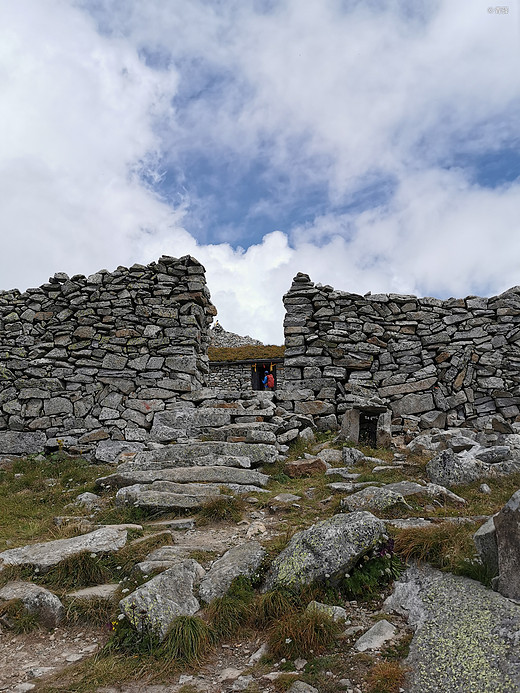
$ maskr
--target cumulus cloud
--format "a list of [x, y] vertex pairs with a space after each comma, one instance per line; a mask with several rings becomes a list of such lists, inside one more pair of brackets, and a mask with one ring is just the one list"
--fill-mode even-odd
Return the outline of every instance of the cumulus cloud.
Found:
[[[272, 342], [282, 342], [283, 295], [297, 271], [308, 272], [313, 280], [357, 293], [389, 291], [439, 295], [491, 294], [519, 283], [520, 238], [517, 216], [520, 200], [519, 180], [489, 188], [478, 184], [464, 158], [518, 147], [517, 126], [520, 104], [520, 75], [508, 68], [518, 46], [518, 17], [490, 15], [483, 0], [379, 3], [299, 0], [211, 3], [200, 0], [126, 0], [47, 0], [0, 0], [0, 65], [2, 149], [0, 159], [1, 288], [41, 284], [54, 271], [89, 273], [99, 268], [150, 261], [165, 253], [179, 256], [190, 252], [205, 264], [210, 288], [224, 328]], [[233, 190], [218, 190], [219, 170], [229, 169], [238, 181], [254, 162], [262, 163], [262, 198], [251, 198], [245, 219], [235, 219], [223, 228], [211, 228], [211, 215], [220, 194], [233, 197]], [[210, 195], [199, 187], [188, 165], [202, 155], [214, 165], [215, 188]], [[320, 189], [323, 199], [319, 210], [303, 222], [296, 212], [306, 205], [306, 191]], [[248, 240], [247, 221], [269, 213], [273, 221], [253, 243]], [[177, 173], [175, 186], [166, 190], [163, 178], [172, 167]], [[185, 228], [206, 228], [197, 241]], [[275, 221], [285, 213], [286, 226]]]

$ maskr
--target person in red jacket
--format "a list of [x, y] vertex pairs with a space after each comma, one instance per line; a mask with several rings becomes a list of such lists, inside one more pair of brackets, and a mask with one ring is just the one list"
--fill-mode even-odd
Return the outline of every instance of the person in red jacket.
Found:
[[272, 373], [268, 373], [267, 376], [267, 384], [266, 389], [271, 390], [273, 390], [275, 385], [274, 375]]

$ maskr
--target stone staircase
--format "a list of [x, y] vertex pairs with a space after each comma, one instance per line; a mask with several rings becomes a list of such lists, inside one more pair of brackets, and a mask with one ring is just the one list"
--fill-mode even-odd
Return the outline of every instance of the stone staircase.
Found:
[[[276, 416], [271, 393], [261, 393], [259, 397], [244, 399], [237, 398], [228, 403], [221, 392], [219, 399], [208, 399], [199, 408], [190, 403], [180, 403], [173, 408], [156, 414], [151, 431], [150, 449], [120, 454], [120, 463], [111, 475], [97, 479], [98, 487], [117, 488], [116, 503], [122, 505], [128, 504], [152, 510], [196, 509], [208, 500], [230, 492], [235, 494], [262, 493], [269, 479], [266, 469], [278, 459], [284, 448], [277, 440], [277, 433], [283, 430], [283, 420]], [[239, 393], [226, 393], [228, 398]], [[187, 433], [193, 437], [186, 438]]]

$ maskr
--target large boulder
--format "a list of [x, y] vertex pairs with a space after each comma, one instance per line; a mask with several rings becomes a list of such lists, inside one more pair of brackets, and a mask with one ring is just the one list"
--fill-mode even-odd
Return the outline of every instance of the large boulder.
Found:
[[384, 487], [369, 486], [341, 500], [341, 507], [351, 511], [362, 510], [383, 511], [397, 505], [409, 507], [401, 493]]
[[225, 553], [221, 558], [215, 561], [200, 584], [199, 595], [205, 602], [209, 603], [214, 599], [222, 596], [227, 592], [234, 578], [243, 575], [250, 578], [257, 571], [266, 553], [261, 544], [255, 541], [251, 541], [232, 548]]
[[502, 595], [520, 601], [520, 490], [518, 490], [494, 518], [494, 523], [496, 530], [496, 537], [498, 553], [498, 578], [496, 587]]
[[67, 558], [85, 551], [96, 554], [100, 554], [116, 552], [125, 545], [127, 538], [127, 531], [113, 527], [103, 527], [87, 534], [67, 539], [63, 539], [29, 545], [18, 548], [6, 550], [0, 554], [0, 570], [7, 566], [28, 564], [42, 571], [46, 571]]
[[441, 572], [425, 565], [410, 567], [395, 585], [394, 592], [385, 603], [384, 609], [408, 616], [409, 624], [416, 629], [405, 664], [409, 667], [408, 681], [404, 687], [407, 693], [437, 693], [441, 691], [456, 693], [495, 691], [502, 693], [517, 693], [520, 689], [520, 660], [518, 656], [518, 634], [520, 630], [520, 606], [470, 579]]
[[173, 620], [178, 616], [184, 615], [191, 616], [199, 610], [200, 606], [193, 593], [194, 585], [200, 581], [205, 571], [194, 559], [179, 559], [177, 563], [161, 574], [153, 578], [119, 602], [120, 610], [138, 630], [150, 629], [163, 639], [166, 635]]
[[497, 543], [496, 530], [493, 517], [491, 517], [474, 533], [473, 538], [478, 555], [483, 564], [486, 565], [491, 574], [495, 577], [498, 573], [498, 548]]
[[294, 535], [288, 545], [274, 561], [268, 573], [263, 589], [265, 592], [277, 586], [297, 587], [319, 580], [337, 576], [349, 571], [352, 566], [365, 554], [369, 552], [384, 536], [385, 530], [383, 522], [368, 512], [359, 511], [347, 514], [338, 514], [327, 520], [322, 521]]
[[43, 587], [34, 584], [21, 581], [14, 581], [8, 583], [0, 589], [0, 602], [16, 599], [20, 599], [28, 611], [37, 615], [40, 622], [47, 628], [55, 628], [60, 622], [64, 615], [64, 607], [58, 597]]
[[427, 468], [427, 472], [432, 482], [447, 487], [474, 482], [481, 479], [502, 476], [520, 471], [520, 461], [514, 459], [493, 463], [485, 462], [472, 456], [471, 452], [463, 452], [459, 454], [450, 448], [441, 452], [429, 461]]

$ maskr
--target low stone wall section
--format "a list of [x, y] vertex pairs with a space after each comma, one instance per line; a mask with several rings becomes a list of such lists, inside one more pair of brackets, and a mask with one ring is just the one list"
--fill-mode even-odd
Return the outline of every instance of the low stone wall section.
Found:
[[63, 444], [69, 449], [88, 451], [100, 440], [145, 441], [155, 412], [166, 408], [183, 394], [204, 387], [209, 370], [207, 355], [209, 325], [216, 313], [206, 284], [204, 267], [192, 257], [163, 257], [157, 262], [112, 271], [102, 270], [90, 276], [57, 274], [42, 286], [21, 293], [16, 290], [0, 292], [0, 454], [24, 454]]
[[487, 298], [471, 296], [461, 299], [418, 298], [412, 295], [386, 294], [360, 296], [313, 283], [308, 275], [299, 273], [285, 297], [285, 392], [278, 394], [286, 408], [308, 414], [311, 407], [315, 416], [337, 416], [349, 408], [348, 400], [358, 392], [375, 396], [389, 403], [396, 424], [417, 421], [422, 427], [466, 424], [483, 429], [493, 417], [499, 421], [513, 422], [520, 413], [520, 287], [515, 287], [498, 296]]

